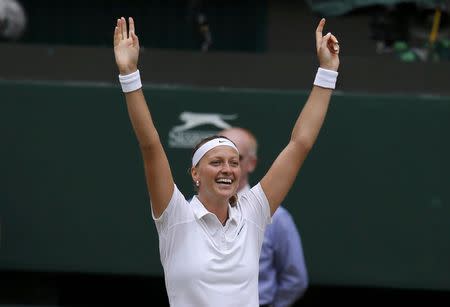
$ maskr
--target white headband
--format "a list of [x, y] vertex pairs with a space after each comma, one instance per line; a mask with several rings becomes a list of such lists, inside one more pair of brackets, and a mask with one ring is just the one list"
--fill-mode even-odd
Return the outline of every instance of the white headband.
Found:
[[239, 154], [239, 152], [236, 146], [229, 140], [225, 138], [215, 138], [205, 143], [198, 148], [195, 152], [192, 159], [192, 166], [195, 167], [202, 157], [210, 150], [218, 146], [228, 146], [234, 148]]

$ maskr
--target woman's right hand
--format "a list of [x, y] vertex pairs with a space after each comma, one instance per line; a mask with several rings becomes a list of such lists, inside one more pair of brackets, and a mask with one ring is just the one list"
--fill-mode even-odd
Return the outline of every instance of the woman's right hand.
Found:
[[139, 53], [139, 42], [138, 38], [135, 33], [134, 21], [132, 17], [129, 17], [129, 28], [127, 31], [127, 26], [125, 18], [121, 17], [117, 22], [114, 33], [114, 51], [116, 63], [118, 67], [120, 75], [126, 75], [134, 72], [137, 70], [137, 66]]

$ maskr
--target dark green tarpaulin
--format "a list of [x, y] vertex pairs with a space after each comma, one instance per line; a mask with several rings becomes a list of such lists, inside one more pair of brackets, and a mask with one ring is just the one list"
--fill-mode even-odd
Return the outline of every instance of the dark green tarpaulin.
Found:
[[439, 4], [444, 2], [441, 0], [418, 0], [414, 1], [396, 0], [306, 0], [312, 11], [323, 16], [336, 16], [343, 15], [352, 11], [353, 10], [366, 7], [378, 5], [393, 5], [401, 3], [415, 3], [419, 6], [427, 7], [428, 8], [432, 8]]

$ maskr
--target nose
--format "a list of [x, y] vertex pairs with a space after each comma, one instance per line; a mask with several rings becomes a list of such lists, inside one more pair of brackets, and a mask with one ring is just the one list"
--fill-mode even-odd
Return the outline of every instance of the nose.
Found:
[[223, 165], [221, 171], [223, 173], [227, 173], [227, 174], [231, 172], [231, 167], [229, 163], [223, 163]]

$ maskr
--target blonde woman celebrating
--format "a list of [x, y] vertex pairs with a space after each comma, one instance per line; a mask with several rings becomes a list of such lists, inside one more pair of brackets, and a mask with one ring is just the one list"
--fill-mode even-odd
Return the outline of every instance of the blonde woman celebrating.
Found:
[[339, 58], [339, 46], [335, 37], [330, 33], [323, 35], [324, 19], [319, 22], [316, 31], [316, 49], [320, 66], [317, 72], [311, 92], [293, 128], [290, 140], [260, 181], [237, 199], [237, 190], [241, 173], [238, 150], [234, 143], [224, 137], [214, 136], [201, 141], [194, 149], [191, 166], [191, 176], [198, 193], [188, 202], [176, 186], [168, 161], [143, 93], [138, 65], [139, 43], [133, 19], [121, 17], [117, 22], [114, 33], [114, 54], [119, 73], [119, 79], [125, 98], [130, 119], [141, 150], [153, 218], [158, 232], [160, 256], [163, 267], [168, 298], [171, 306], [258, 306], [258, 263], [266, 225], [271, 222], [271, 218], [290, 189], [305, 159], [316, 140], [325, 117], [338, 74]]

